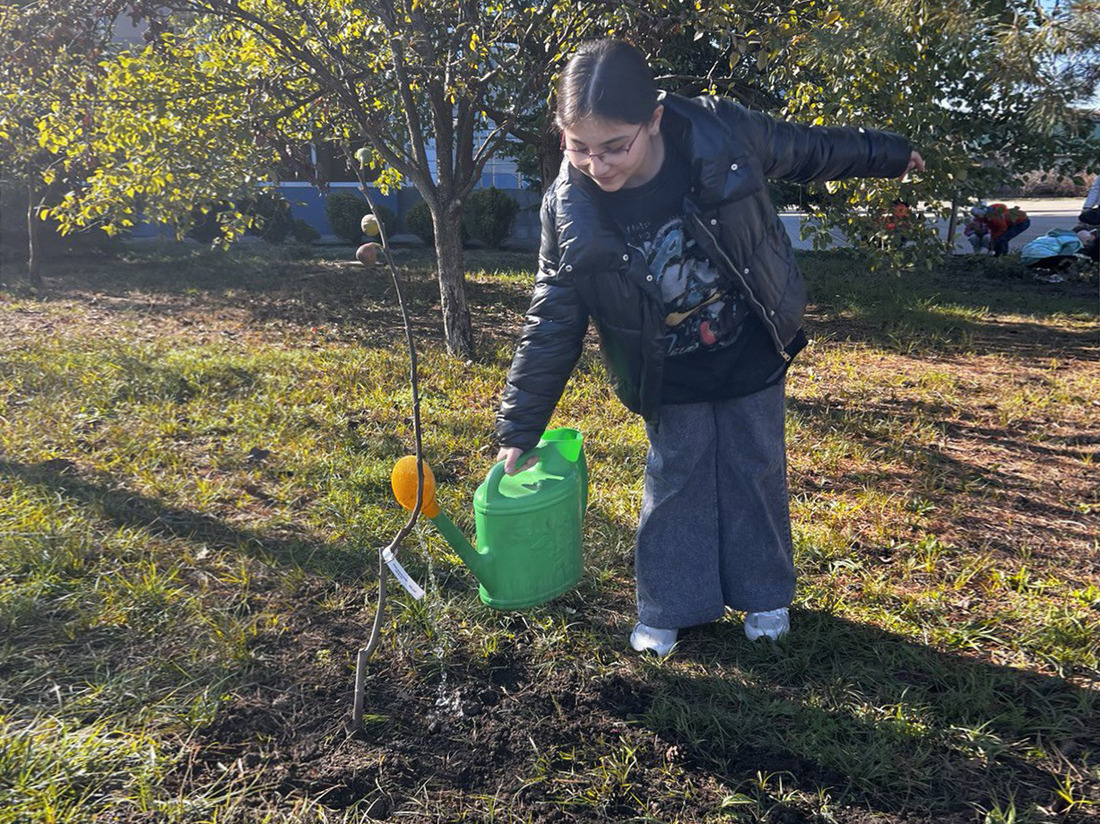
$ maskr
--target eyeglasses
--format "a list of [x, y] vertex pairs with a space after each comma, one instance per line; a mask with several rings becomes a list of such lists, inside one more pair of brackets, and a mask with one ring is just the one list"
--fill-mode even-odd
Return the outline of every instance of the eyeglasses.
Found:
[[560, 149], [578, 163], [591, 162], [597, 159], [605, 163], [613, 164], [625, 158], [630, 151], [646, 125], [642, 123], [630, 141], [620, 147], [612, 148], [599, 152], [592, 152], [586, 149], [571, 149], [566, 147], [564, 133], [561, 134]]

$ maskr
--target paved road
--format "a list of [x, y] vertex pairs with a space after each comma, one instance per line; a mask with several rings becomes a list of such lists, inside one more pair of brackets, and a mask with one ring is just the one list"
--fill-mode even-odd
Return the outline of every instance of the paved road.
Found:
[[[1072, 229], [1075, 224], [1083, 202], [1083, 198], [1063, 198], [1061, 199], [991, 199], [986, 202], [1003, 202], [1010, 206], [1015, 205], [1027, 212], [1032, 222], [1030, 228], [1011, 241], [1010, 248], [1015, 251], [1032, 238], [1044, 235], [1052, 229]], [[800, 213], [781, 213], [781, 219], [795, 248], [800, 249], [812, 249], [812, 242], [799, 240]], [[955, 247], [957, 252], [966, 253], [972, 252], [970, 245], [962, 233], [962, 224], [966, 222], [960, 218], [960, 224], [956, 234]], [[943, 220], [938, 227], [942, 238], [947, 239], [947, 223]], [[838, 245], [844, 245], [844, 240], [834, 233]]]

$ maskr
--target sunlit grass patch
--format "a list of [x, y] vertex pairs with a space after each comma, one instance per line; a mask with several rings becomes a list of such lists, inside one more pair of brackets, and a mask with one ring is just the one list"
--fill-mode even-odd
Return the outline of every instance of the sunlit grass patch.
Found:
[[0, 822], [7, 824], [79, 824], [104, 817], [151, 818], [169, 824], [183, 824], [199, 820], [239, 820], [256, 806], [257, 782], [231, 766], [199, 792], [180, 797], [167, 790], [166, 783], [180, 760], [180, 741], [166, 741], [141, 730], [122, 731], [113, 722], [67, 723], [46, 716], [23, 720], [0, 715]]
[[118, 804], [118, 791], [148, 798], [154, 795], [170, 759], [164, 757], [154, 737], [132, 732], [122, 733], [108, 724], [65, 724], [55, 719], [41, 718], [27, 723], [4, 717], [0, 723], [0, 774], [3, 778], [0, 800], [4, 801], [0, 820], [35, 822], [64, 822], [88, 820], [88, 816], [107, 812]]

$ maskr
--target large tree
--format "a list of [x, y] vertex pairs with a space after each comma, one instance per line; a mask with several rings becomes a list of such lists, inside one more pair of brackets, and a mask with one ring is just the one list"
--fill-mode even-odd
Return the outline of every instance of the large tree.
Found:
[[[951, 213], [951, 204], [981, 198], [1020, 175], [1040, 168], [1070, 174], [1097, 162], [1100, 151], [1089, 135], [1096, 125], [1084, 117], [1078, 102], [1094, 98], [1100, 76], [1100, 2], [1077, 0], [1053, 5], [1035, 0], [767, 0], [688, 4], [654, 1], [601, 7], [597, 29], [632, 38], [648, 55], [664, 88], [688, 94], [711, 92], [733, 96], [749, 106], [807, 124], [867, 126], [894, 130], [908, 136], [929, 161], [927, 173], [907, 182], [872, 180], [812, 186], [808, 200], [820, 242], [829, 241], [831, 229], [863, 238], [880, 232], [895, 197], [924, 205], [925, 213]], [[891, 263], [940, 253], [944, 248], [934, 234], [913, 229], [906, 237], [925, 241], [904, 249], [881, 243], [879, 260]], [[554, 156], [550, 142], [543, 137], [540, 157]], [[542, 137], [538, 129], [516, 132], [530, 141]], [[542, 162], [543, 181], [554, 169], [553, 162]], [[547, 69], [548, 83], [557, 64]]]
[[[384, 187], [406, 180], [418, 189], [432, 212], [445, 335], [450, 352], [468, 358], [473, 350], [460, 229], [464, 201], [480, 180], [486, 162], [503, 145], [510, 120], [544, 94], [533, 83], [532, 59], [545, 54], [541, 34], [550, 29], [554, 8], [549, 4], [457, 2], [442, 0], [179, 0], [138, 4], [137, 11], [156, 20], [159, 26], [147, 47], [122, 56], [110, 70], [110, 113], [103, 112], [97, 137], [117, 161], [110, 170], [88, 179], [55, 213], [70, 226], [109, 217], [123, 200], [142, 208], [148, 218], [181, 222], [193, 202], [229, 200], [247, 184], [274, 175], [273, 162], [287, 141], [334, 142], [361, 160], [366, 178]], [[238, 231], [245, 224], [229, 210], [227, 228]]]
[[5, 45], [0, 67], [0, 189], [5, 190], [7, 205], [25, 201], [28, 274], [32, 285], [40, 286], [41, 218], [62, 190], [87, 175], [97, 162], [83, 138], [81, 151], [64, 152], [53, 137], [58, 131], [81, 136], [89, 127], [102, 70], [99, 64], [111, 49], [111, 21], [115, 19], [123, 0], [76, 0], [62, 5], [45, 0], [24, 0], [0, 5], [0, 39]]

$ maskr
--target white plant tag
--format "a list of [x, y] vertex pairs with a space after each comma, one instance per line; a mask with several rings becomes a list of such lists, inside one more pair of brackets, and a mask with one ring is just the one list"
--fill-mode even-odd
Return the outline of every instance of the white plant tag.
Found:
[[392, 551], [387, 546], [382, 552], [383, 559], [396, 579], [401, 585], [414, 599], [419, 600], [425, 596], [425, 592], [411, 577], [398, 561]]

